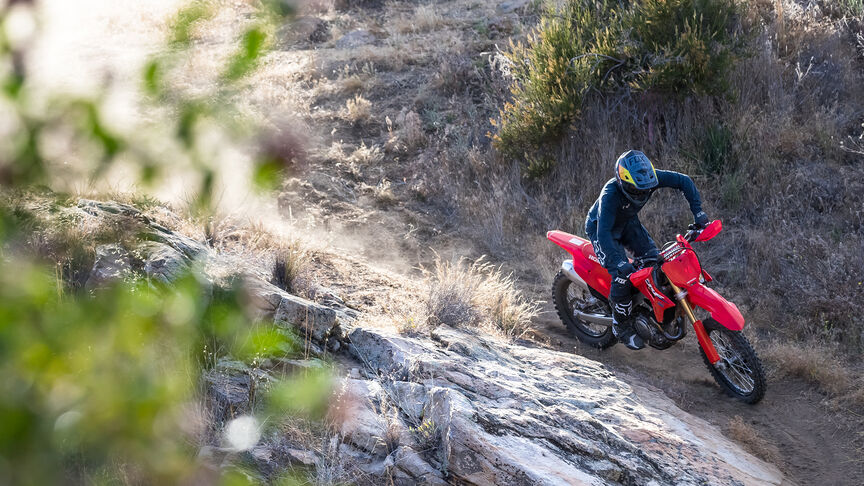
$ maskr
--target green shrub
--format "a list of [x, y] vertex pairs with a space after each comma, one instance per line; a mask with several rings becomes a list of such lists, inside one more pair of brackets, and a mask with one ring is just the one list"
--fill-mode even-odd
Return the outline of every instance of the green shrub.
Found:
[[635, 47], [634, 52], [628, 53], [635, 65], [624, 72], [632, 78], [631, 85], [640, 90], [655, 90], [686, 94], [690, 93], [716, 95], [725, 93], [728, 87], [726, 74], [732, 63], [735, 52], [741, 48], [741, 37], [736, 30], [737, 12], [733, 0], [644, 0], [637, 5], [628, 19], [629, 23], [631, 42], [624, 45]]
[[851, 16], [861, 18], [864, 14], [864, 0], [841, 0], [841, 4], [845, 7], [846, 13]]
[[498, 149], [511, 156], [522, 156], [559, 137], [571, 121], [579, 117], [585, 96], [590, 92], [604, 93], [624, 89], [682, 95], [694, 94], [723, 95], [727, 89], [726, 74], [743, 45], [738, 30], [737, 7], [733, 0], [649, 0], [631, 3], [600, 0], [568, 0], [562, 5], [550, 5], [526, 43], [512, 44], [505, 56], [510, 63], [513, 99], [501, 110], [494, 141]]
[[820, 5], [825, 13], [831, 16], [839, 19], [844, 17], [861, 18], [864, 14], [864, 0], [823, 0]]
[[[140, 168], [139, 183], [154, 184], [162, 166], [149, 145], [177, 147], [177, 160], [188, 160], [199, 190], [190, 187], [195, 208], [210, 209], [217, 167], [209, 162], [207, 141], [198, 137], [200, 124], [238, 126], [225, 123], [238, 113], [228, 98], [266, 52], [267, 34], [285, 21], [289, 6], [278, 0], [265, 0], [240, 40], [238, 48], [227, 60], [221, 84], [206, 94], [176, 88], [167, 81], [193, 50], [192, 37], [197, 24], [216, 12], [205, 2], [194, 2], [176, 15], [167, 49], [152, 58], [143, 71], [144, 92], [170, 114], [161, 128], [145, 138], [122, 132], [102, 116], [104, 95], [90, 100], [43, 92], [26, 80], [32, 41], [16, 43], [6, 33], [12, 3], [38, 17], [34, 2], [7, 2], [0, 7], [0, 59], [8, 68], [0, 72], [0, 96], [9, 122], [0, 147], [0, 270], [0, 456], [0, 484], [252, 484], [251, 478], [205, 468], [206, 458], [198, 458], [199, 447], [214, 440], [202, 383], [206, 367], [225, 355], [251, 363], [300, 350], [297, 338], [268, 322], [254, 322], [244, 288], [214, 289], [190, 273], [166, 287], [155, 281], [126, 281], [90, 292], [68, 292], [83, 286], [99, 243], [138, 243], [138, 221], [127, 217], [96, 227], [83, 227], [72, 212], [62, 211], [72, 203], [65, 197], [45, 197], [40, 185], [50, 186], [64, 179], [98, 181], [119, 157]], [[327, 406], [329, 373], [323, 371], [271, 382], [255, 394], [254, 413], [318, 417]], [[70, 144], [85, 153], [95, 147], [93, 162], [67, 172], [65, 155], [52, 157], [41, 149], [54, 131], [69, 137]]]
[[724, 125], [720, 124], [713, 124], [706, 128], [699, 142], [700, 146], [701, 160], [700, 160], [703, 171], [708, 174], [719, 174], [723, 173], [725, 168], [729, 167], [731, 163], [732, 151], [732, 133], [730, 129]]
[[[11, 484], [42, 484], [111, 482], [122, 476], [122, 469], [130, 468], [139, 484], [175, 484], [196, 473], [198, 441], [208, 424], [195, 421], [206, 413], [196, 392], [202, 368], [202, 343], [248, 361], [299, 348], [296, 339], [267, 324], [250, 327], [240, 293], [230, 291], [211, 299], [193, 276], [188, 276], [169, 289], [155, 289], [149, 283], [122, 283], [88, 297], [58, 297], [55, 275], [49, 269], [27, 263], [0, 261], [0, 372], [5, 376], [0, 386], [0, 476]], [[311, 389], [303, 391], [304, 402], [295, 397], [304, 380], [275, 384], [261, 399], [271, 414], [293, 413], [300, 405], [315, 413], [327, 398], [326, 387], [317, 376]], [[292, 394], [286, 394], [282, 387], [293, 386]]]
[[570, 0], [561, 6], [549, 8], [526, 43], [512, 43], [506, 57], [511, 63], [513, 82], [511, 86], [512, 102], [506, 103], [500, 114], [498, 133], [494, 138], [498, 149], [513, 155], [520, 155], [525, 145], [534, 148], [560, 134], [570, 120], [579, 114], [585, 93], [594, 86], [605, 61], [597, 47], [609, 45], [612, 39], [619, 37], [617, 30], [620, 24], [617, 11], [607, 2], [595, 2], [588, 0]]

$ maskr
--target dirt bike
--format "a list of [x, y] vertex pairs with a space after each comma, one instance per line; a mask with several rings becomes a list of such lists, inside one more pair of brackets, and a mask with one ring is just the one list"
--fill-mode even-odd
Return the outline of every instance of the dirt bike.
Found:
[[[760, 360], [742, 331], [746, 322], [737, 307], [706, 285], [713, 279], [702, 267], [691, 243], [709, 241], [722, 230], [722, 222], [716, 219], [701, 230], [691, 226], [685, 235], [677, 235], [675, 240], [664, 245], [657, 261], [633, 260], [637, 270], [628, 278], [638, 292], [633, 298], [634, 328], [647, 344], [661, 350], [668, 348], [686, 336], [688, 324], [694, 329], [703, 359], [714, 379], [728, 394], [750, 404], [755, 404], [765, 395], [766, 379]], [[571, 254], [572, 260], [565, 260], [553, 283], [553, 300], [559, 316], [571, 334], [583, 343], [602, 349], [612, 347], [617, 341], [612, 332], [612, 313], [609, 301], [611, 278], [598, 259], [590, 241], [555, 229], [547, 233], [547, 238]], [[706, 310], [711, 315], [703, 321], [697, 319], [693, 306]]]

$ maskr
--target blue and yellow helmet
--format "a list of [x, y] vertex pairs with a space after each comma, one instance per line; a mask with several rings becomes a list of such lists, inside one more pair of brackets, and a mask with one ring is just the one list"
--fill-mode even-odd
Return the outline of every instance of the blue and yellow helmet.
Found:
[[629, 150], [621, 155], [617, 160], [615, 164], [615, 175], [619, 187], [628, 199], [637, 204], [644, 204], [648, 199], [653, 189], [657, 187], [658, 183], [656, 172], [651, 162], [643, 152], [635, 150]]

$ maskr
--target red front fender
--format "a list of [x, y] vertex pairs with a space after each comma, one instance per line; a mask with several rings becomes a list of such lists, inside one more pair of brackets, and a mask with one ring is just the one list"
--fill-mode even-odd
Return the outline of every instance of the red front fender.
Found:
[[745, 321], [737, 306], [723, 298], [719, 293], [699, 283], [696, 283], [687, 289], [689, 301], [695, 306], [701, 307], [710, 313], [715, 320], [728, 329], [735, 331], [741, 331], [744, 327]]

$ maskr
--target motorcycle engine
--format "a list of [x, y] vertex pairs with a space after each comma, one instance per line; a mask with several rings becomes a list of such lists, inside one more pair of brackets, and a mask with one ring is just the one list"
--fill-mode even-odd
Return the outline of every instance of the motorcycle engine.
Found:
[[635, 332], [647, 343], [657, 349], [665, 349], [674, 344], [668, 340], [658, 331], [656, 326], [651, 320], [651, 318], [644, 315], [638, 315], [635, 319], [633, 325]]

